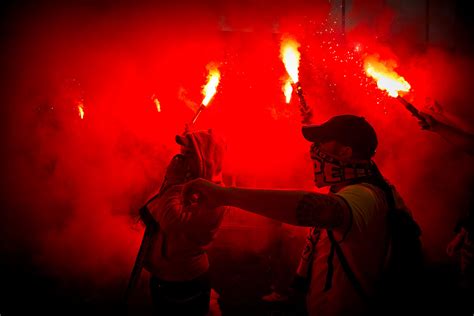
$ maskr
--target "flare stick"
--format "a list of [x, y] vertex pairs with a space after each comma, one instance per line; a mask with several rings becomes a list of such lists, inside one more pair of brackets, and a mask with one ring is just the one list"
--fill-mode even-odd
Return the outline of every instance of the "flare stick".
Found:
[[420, 114], [419, 110], [412, 104], [407, 101], [407, 100], [400, 96], [397, 96], [397, 100], [404, 105], [407, 110], [420, 121], [426, 122], [426, 119], [422, 116]]

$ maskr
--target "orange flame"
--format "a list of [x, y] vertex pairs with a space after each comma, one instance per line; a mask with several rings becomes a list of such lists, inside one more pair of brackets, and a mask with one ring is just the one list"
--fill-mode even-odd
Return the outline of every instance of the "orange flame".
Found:
[[289, 77], [285, 82], [282, 89], [284, 93], [287, 105], [288, 104], [290, 103], [293, 89], [292, 87], [291, 80]]
[[78, 102], [77, 106], [78, 112], [79, 115], [82, 120], [84, 117], [84, 106], [83, 102]]
[[152, 97], [152, 100], [154, 103], [158, 112], [161, 112], [161, 105], [158, 99], [154, 94]]
[[364, 63], [364, 68], [368, 76], [372, 77], [376, 80], [378, 88], [385, 91], [392, 97], [397, 97], [400, 92], [408, 92], [411, 87], [409, 83], [401, 76], [400, 76], [392, 69], [396, 67], [396, 63], [386, 63], [379, 61], [378, 56], [371, 55], [365, 58]]
[[204, 86], [203, 87], [202, 92], [204, 96], [204, 98], [202, 102], [202, 105], [207, 106], [210, 101], [217, 91], [217, 87], [219, 83], [220, 79], [220, 73], [216, 66], [212, 64], [211, 64], [206, 67], [209, 71], [209, 73], [207, 77], [208, 83]]
[[299, 72], [300, 54], [298, 50], [300, 44], [295, 40], [291, 38], [283, 38], [280, 49], [280, 56], [285, 66], [287, 72], [291, 78], [293, 83], [297, 83], [299, 79]]

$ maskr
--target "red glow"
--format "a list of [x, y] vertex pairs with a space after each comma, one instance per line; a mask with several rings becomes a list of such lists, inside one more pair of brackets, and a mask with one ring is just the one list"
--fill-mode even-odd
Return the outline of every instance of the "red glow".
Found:
[[[304, 83], [305, 98], [309, 106], [317, 107], [316, 124], [338, 114], [351, 113], [366, 117], [375, 127], [380, 143], [375, 160], [384, 174], [398, 187], [424, 231], [424, 242], [433, 258], [444, 258], [444, 246], [464, 201], [462, 190], [474, 165], [435, 135], [421, 131], [414, 120], [408, 120], [406, 112], [368, 78], [364, 69], [364, 55], [380, 54], [380, 60], [397, 60], [400, 67], [396, 70], [410, 82], [414, 104], [422, 105], [427, 95], [439, 100], [446, 110], [472, 122], [473, 95], [470, 91], [473, 63], [471, 59], [429, 46], [420, 51], [410, 41], [414, 35], [404, 31], [399, 37], [387, 36], [387, 6], [373, 14], [378, 27], [358, 23], [341, 35], [339, 25], [333, 24], [329, 1], [310, 1], [245, 9], [231, 2], [213, 10], [198, 6], [169, 12], [169, 8], [149, 10], [143, 6], [127, 7], [127, 1], [117, 1], [122, 5], [107, 11], [101, 5], [69, 9], [19, 12], [7, 21], [15, 33], [6, 39], [5, 60], [9, 60], [6, 88], [9, 107], [3, 107], [6, 134], [4, 186], [6, 224], [4, 230], [14, 241], [7, 247], [32, 250], [31, 262], [60, 280], [103, 285], [123, 280], [128, 275], [143, 229], [131, 218], [151, 193], [159, 188], [167, 165], [179, 148], [174, 142], [203, 100], [213, 103], [200, 116], [195, 129], [214, 129], [226, 138], [229, 147], [224, 166], [227, 183], [249, 187], [314, 189], [308, 142], [302, 139], [299, 108], [286, 105], [292, 93], [282, 94], [282, 76], [289, 73], [280, 59], [281, 34], [291, 34], [298, 40], [302, 63], [297, 65], [297, 79]], [[228, 251], [261, 253], [273, 241], [268, 233], [271, 224], [262, 218], [238, 211], [226, 224], [252, 228], [252, 239], [244, 233], [221, 241], [229, 243]], [[211, 79], [214, 88], [203, 99], [204, 67], [211, 61], [219, 61], [219, 80]], [[61, 88], [62, 82], [77, 77], [84, 91], [66, 94]], [[75, 102], [85, 94], [85, 107]], [[354, 1], [354, 16], [359, 12]], [[303, 228], [289, 228], [300, 233]]]

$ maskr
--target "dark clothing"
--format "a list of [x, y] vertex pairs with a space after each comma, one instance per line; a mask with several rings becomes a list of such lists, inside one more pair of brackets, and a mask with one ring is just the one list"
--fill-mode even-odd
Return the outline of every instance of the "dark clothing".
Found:
[[207, 272], [202, 275], [190, 281], [180, 282], [171, 282], [162, 280], [152, 276], [150, 280], [150, 287], [153, 306], [154, 314], [159, 315], [185, 315], [196, 316], [207, 315], [209, 310], [210, 294], [211, 289], [209, 273]]

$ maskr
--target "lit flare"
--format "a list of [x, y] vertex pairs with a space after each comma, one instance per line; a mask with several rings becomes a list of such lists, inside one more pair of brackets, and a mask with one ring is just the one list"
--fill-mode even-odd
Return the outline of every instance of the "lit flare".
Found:
[[285, 82], [282, 89], [284, 93], [286, 102], [288, 104], [290, 103], [293, 90], [293, 89], [290, 77]]
[[82, 120], [84, 117], [84, 106], [83, 102], [78, 102], [77, 107], [79, 116]]
[[377, 83], [378, 88], [382, 90], [387, 92], [389, 96], [394, 97], [398, 97], [401, 91], [405, 93], [409, 91], [411, 87], [409, 83], [401, 76], [396, 73], [393, 69], [396, 65], [392, 64], [386, 63], [379, 61], [378, 56], [372, 56], [365, 57], [364, 63], [364, 67], [365, 71], [368, 76], [373, 78]]
[[161, 112], [161, 104], [157, 97], [154, 94], [152, 97], [152, 100], [155, 105], [158, 112]]
[[298, 49], [300, 45], [297, 41], [291, 38], [287, 37], [282, 40], [280, 50], [280, 56], [285, 66], [285, 68], [291, 79], [296, 84], [299, 80], [299, 69], [300, 59], [301, 55]]
[[209, 73], [207, 77], [207, 83], [204, 87], [203, 85], [202, 93], [204, 97], [204, 98], [201, 104], [206, 107], [217, 91], [217, 87], [220, 81], [220, 73], [216, 66], [211, 64], [207, 67], [209, 71]]

